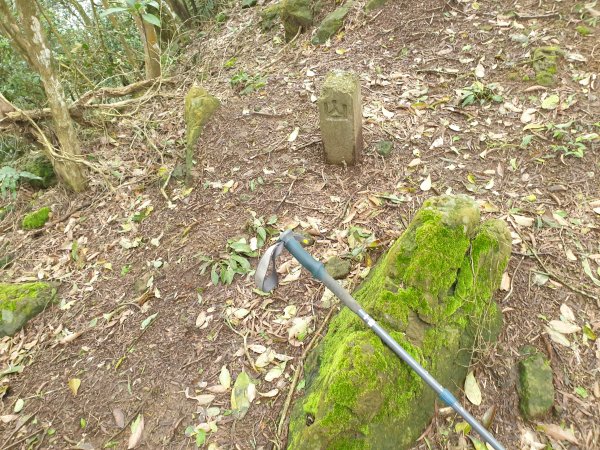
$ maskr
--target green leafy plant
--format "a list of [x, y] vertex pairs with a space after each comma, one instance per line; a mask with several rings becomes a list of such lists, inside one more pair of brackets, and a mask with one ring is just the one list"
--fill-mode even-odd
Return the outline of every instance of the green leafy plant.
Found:
[[231, 58], [224, 63], [223, 67], [228, 69], [234, 67], [237, 61], [237, 56], [236, 58], [235, 56]]
[[368, 249], [372, 249], [377, 247], [381, 244], [376, 238], [373, 232], [367, 229], [355, 226], [351, 226], [348, 233], [348, 244], [350, 248], [350, 253], [353, 258], [361, 261]]
[[268, 235], [274, 234], [274, 230], [271, 226], [275, 224], [278, 219], [276, 215], [271, 215], [265, 221], [264, 217], [258, 217], [256, 212], [251, 211], [252, 219], [248, 226], [249, 231], [256, 234], [256, 248], [262, 248], [266, 242]]
[[194, 438], [196, 446], [199, 448], [205, 443], [206, 439], [206, 432], [203, 430], [197, 427], [192, 426], [188, 426], [185, 431], [185, 436]]
[[258, 249], [262, 248], [268, 240], [268, 236], [274, 234], [275, 230], [271, 226], [277, 222], [277, 216], [273, 215], [266, 219], [258, 216], [255, 212], [251, 211], [252, 218], [249, 222], [247, 228], [255, 236], [249, 239], [245, 237], [234, 238], [227, 241], [226, 250], [226, 254], [217, 259], [202, 255], [197, 256], [200, 260], [200, 266], [199, 270], [201, 275], [207, 272], [210, 267], [211, 282], [215, 285], [222, 284], [227, 285], [231, 284], [236, 275], [251, 275], [254, 271], [248, 258], [253, 258], [258, 256]]
[[9, 166], [3, 166], [0, 170], [0, 193], [3, 199], [4, 199], [11, 193], [13, 198], [16, 198], [16, 190], [20, 179], [41, 180], [41, 178], [29, 172], [25, 171], [19, 171]]
[[476, 81], [471, 86], [458, 90], [459, 100], [460, 106], [465, 107], [473, 104], [478, 101], [481, 105], [489, 101], [502, 102], [504, 97], [500, 94], [501, 90], [500, 86], [494, 83], [484, 84], [482, 82]]
[[266, 79], [259, 74], [251, 76], [246, 71], [240, 70], [231, 77], [230, 82], [231, 87], [237, 92], [241, 95], [246, 95], [259, 90], [266, 85]]
[[575, 124], [573, 120], [564, 123], [556, 124], [551, 123], [546, 125], [546, 132], [551, 134], [552, 138], [560, 142], [560, 144], [553, 144], [549, 147], [554, 151], [562, 153], [563, 156], [573, 156], [579, 158], [583, 158], [587, 149], [588, 143], [600, 140], [600, 135], [595, 132], [591, 132], [585, 127]]
[[158, 2], [154, 0], [125, 0], [126, 6], [117, 6], [106, 9], [101, 15], [105, 16], [116, 13], [127, 12], [134, 14], [138, 14], [143, 20], [158, 27], [161, 27], [160, 19], [155, 15], [149, 12], [151, 7], [158, 9], [161, 7]]

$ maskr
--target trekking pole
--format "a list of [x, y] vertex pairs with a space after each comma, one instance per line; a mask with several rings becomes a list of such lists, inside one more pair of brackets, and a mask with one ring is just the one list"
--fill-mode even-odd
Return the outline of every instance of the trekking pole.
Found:
[[[488, 430], [463, 407], [449, 390], [445, 388], [381, 327], [376, 321], [365, 312], [354, 298], [335, 280], [327, 272], [323, 264], [312, 257], [301, 245], [302, 236], [294, 234], [290, 229], [281, 234], [277, 243], [269, 247], [259, 262], [255, 274], [255, 281], [258, 288], [265, 292], [273, 290], [278, 284], [276, 268], [276, 259], [285, 247], [300, 264], [311, 273], [313, 277], [323, 282], [349, 309], [360, 317], [363, 321], [383, 342], [427, 383], [438, 395], [441, 400], [456, 411], [494, 450], [505, 450], [504, 446], [498, 442]], [[269, 274], [269, 265], [271, 269]]]

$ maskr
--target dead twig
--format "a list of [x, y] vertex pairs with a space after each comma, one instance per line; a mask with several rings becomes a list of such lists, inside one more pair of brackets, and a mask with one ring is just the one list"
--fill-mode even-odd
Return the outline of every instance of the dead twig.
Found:
[[509, 218], [509, 221], [517, 234], [520, 237], [521, 241], [525, 243], [531, 252], [533, 256], [540, 265], [544, 271], [548, 276], [569, 289], [574, 292], [596, 301], [597, 304], [600, 308], [600, 298], [577, 287], [573, 286], [564, 279], [550, 271], [541, 259], [531, 244], [525, 240], [523, 238], [519, 231], [513, 222]]
[[521, 265], [521, 264], [525, 258], [523, 257], [522, 257], [516, 267], [512, 277], [510, 281], [510, 286], [509, 290], [503, 299], [501, 303], [504, 303], [512, 294], [513, 293], [514, 281], [515, 276], [519, 269]]
[[549, 12], [551, 13], [531, 14], [525, 14], [515, 13], [515, 16], [517, 19], [524, 20], [538, 19], [551, 18], [560, 17], [560, 14], [557, 12]]
[[278, 211], [279, 209], [284, 203], [288, 197], [291, 193], [295, 182], [296, 182], [297, 178], [294, 178], [291, 183], [286, 193], [280, 202], [275, 208], [275, 211]]

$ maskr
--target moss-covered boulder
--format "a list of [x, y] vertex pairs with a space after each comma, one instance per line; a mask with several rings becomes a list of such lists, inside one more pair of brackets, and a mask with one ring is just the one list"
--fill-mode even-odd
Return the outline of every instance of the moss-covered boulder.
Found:
[[186, 124], [186, 181], [188, 185], [191, 180], [191, 172], [193, 164], [194, 149], [204, 127], [220, 105], [220, 101], [215, 97], [208, 93], [204, 88], [197, 86], [193, 86], [186, 95], [184, 116]]
[[23, 327], [29, 320], [37, 315], [56, 298], [56, 291], [54, 287], [48, 283], [38, 282], [33, 283], [24, 283], [20, 284], [0, 283], [0, 338], [13, 335]]
[[[496, 338], [502, 323], [501, 312], [491, 298], [499, 284], [510, 254], [511, 240], [506, 224], [498, 219], [481, 223], [477, 205], [467, 197], [442, 196], [427, 200], [408, 228], [371, 272], [370, 276], [355, 293], [355, 297], [367, 312], [375, 319], [428, 370], [446, 387], [456, 394], [464, 382], [476, 340], [480, 337], [489, 340]], [[331, 322], [328, 332], [321, 343], [309, 356], [306, 363], [306, 395], [295, 402], [290, 423], [289, 449], [389, 449], [400, 450], [410, 448], [433, 416], [435, 395], [410, 368], [394, 354], [349, 309], [344, 308]]]
[[388, 0], [368, 0], [366, 4], [365, 5], [365, 11], [368, 12], [381, 8]]
[[260, 19], [259, 24], [263, 32], [269, 31], [276, 25], [276, 21], [279, 17], [280, 13], [280, 3], [275, 3], [275, 4], [264, 7], [260, 14]]
[[22, 229], [27, 230], [38, 229], [43, 227], [49, 219], [50, 213], [51, 211], [49, 207], [44, 207], [39, 209], [24, 216], [22, 222]]
[[286, 40], [290, 40], [295, 37], [300, 30], [306, 30], [313, 25], [313, 17], [312, 0], [281, 0], [280, 5], [280, 16], [284, 27]]
[[559, 47], [553, 46], [545, 46], [543, 47], [539, 47], [534, 50], [532, 56], [532, 63], [535, 74], [535, 78], [537, 83], [543, 86], [549, 86], [554, 84], [560, 58], [564, 52]]
[[553, 382], [553, 375], [550, 363], [546, 357], [531, 347], [527, 347], [520, 352], [527, 356], [519, 364], [519, 377], [517, 388], [520, 400], [519, 406], [524, 417], [529, 420], [539, 419], [546, 415], [551, 409], [553, 405], [555, 392]]
[[350, 10], [354, 2], [349, 0], [347, 3], [339, 7], [325, 17], [319, 26], [315, 35], [312, 40], [312, 43], [316, 45], [324, 43], [338, 32], [342, 27], [346, 16]]
[[39, 179], [26, 179], [27, 183], [31, 186], [36, 188], [45, 189], [49, 188], [57, 183], [57, 178], [51, 162], [43, 153], [34, 153], [23, 163], [22, 169], [39, 177]]

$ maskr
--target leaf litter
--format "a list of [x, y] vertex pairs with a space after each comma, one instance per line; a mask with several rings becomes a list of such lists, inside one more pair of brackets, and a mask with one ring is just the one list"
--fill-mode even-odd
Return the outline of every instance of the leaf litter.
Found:
[[[549, 274], [530, 285], [524, 274], [546, 273], [531, 257], [529, 246], [537, 250], [549, 270], [574, 287], [584, 286], [591, 292], [598, 277], [598, 260], [591, 257], [599, 252], [592, 239], [597, 230], [594, 222], [600, 213], [600, 204], [592, 203], [600, 197], [589, 174], [596, 157], [589, 151], [580, 162], [552, 146], [561, 146], [560, 138], [553, 137], [555, 117], [566, 122], [588, 106], [586, 98], [594, 90], [592, 68], [581, 66], [579, 54], [589, 61], [591, 48], [578, 45], [567, 52], [557, 77], [561, 78], [557, 88], [540, 90], [536, 83], [508, 82], [505, 61], [526, 61], [534, 46], [547, 43], [550, 36], [562, 42], [569, 39], [551, 20], [523, 21], [501, 15], [502, 5], [479, 4], [477, 9], [463, 2], [453, 6], [468, 11], [468, 22], [459, 11], [450, 10], [446, 16], [435, 14], [433, 26], [439, 25], [446, 47], [450, 41], [449, 55], [457, 56], [455, 64], [440, 54], [435, 39], [424, 46], [409, 39], [408, 50], [416, 53], [392, 68], [378, 56], [381, 48], [361, 35], [368, 46], [362, 49], [351, 33], [347, 33], [342, 46], [348, 50], [337, 54], [341, 62], [351, 62], [358, 49], [370, 66], [360, 76], [367, 83], [371, 79], [380, 91], [362, 91], [367, 113], [370, 105], [380, 119], [387, 117], [385, 132], [365, 119], [369, 138], [387, 138], [391, 134], [403, 137], [397, 141], [399, 150], [384, 168], [371, 159], [360, 169], [365, 171], [361, 178], [327, 169], [320, 175], [315, 149], [307, 147], [295, 150], [310, 172], [300, 176], [277, 213], [315, 235], [317, 242], [310, 251], [321, 257], [328, 250], [337, 255], [359, 248], [357, 273], [368, 269], [366, 261], [372, 256], [375, 260], [378, 250], [361, 250], [361, 245], [348, 245], [348, 232], [353, 225], [371, 229], [385, 245], [403, 230], [402, 224], [425, 197], [424, 193], [465, 192], [465, 186], [456, 179], [466, 180], [469, 173], [475, 175], [467, 190], [496, 208], [482, 209], [482, 214], [510, 217], [522, 235], [513, 234], [514, 252], [509, 277], [504, 284], [508, 298], [502, 306], [510, 336], [502, 344], [514, 351], [524, 338], [547, 330], [554, 349], [560, 356], [554, 363], [568, 372], [572, 386], [580, 386], [590, 393], [590, 398], [577, 397], [582, 403], [577, 405], [588, 412], [591, 395], [595, 395], [589, 368], [598, 363], [600, 348], [595, 338], [599, 330], [598, 314], [594, 316], [593, 303], [585, 304], [561, 283], [558, 283]], [[130, 356], [139, 357], [147, 371], [132, 378], [132, 397], [125, 397], [132, 406], [136, 395], [145, 397], [141, 388], [149, 378], [161, 379], [165, 363], [154, 365], [145, 355], [156, 355], [156, 348], [164, 347], [172, 368], [191, 364], [180, 372], [194, 374], [203, 369], [202, 376], [212, 385], [204, 385], [191, 398], [202, 398], [188, 402], [190, 415], [194, 412], [196, 439], [203, 433], [215, 433], [215, 420], [221, 414], [212, 409], [226, 393], [210, 393], [208, 389], [226, 389], [220, 375], [224, 364], [232, 373], [239, 373], [247, 363], [241, 337], [228, 331], [222, 317], [231, 317], [231, 323], [243, 335], [247, 333], [251, 357], [271, 352], [298, 356], [307, 343], [305, 332], [320, 324], [324, 311], [307, 307], [307, 299], [320, 299], [320, 294], [294, 263], [283, 277], [293, 274], [275, 297], [285, 298], [285, 303], [278, 298], [261, 308], [262, 299], [252, 306], [250, 279], [239, 278], [228, 288], [208, 286], [206, 279], [192, 272], [194, 278], [185, 273], [193, 264], [189, 256], [200, 247], [204, 253], [217, 257], [224, 247], [224, 241], [241, 233], [247, 219], [227, 209], [236, 195], [259, 193], [257, 198], [249, 201], [253, 210], [268, 216], [269, 210], [279, 204], [289, 186], [289, 177], [284, 175], [294, 165], [286, 152], [272, 153], [277, 158], [248, 160], [248, 140], [232, 137], [226, 165], [209, 152], [206, 156], [206, 173], [219, 174], [219, 184], [205, 188], [198, 186], [193, 191], [175, 187], [170, 195], [171, 202], [163, 206], [160, 194], [155, 199], [149, 188], [119, 187], [114, 199], [117, 210], [107, 201], [104, 210], [94, 209], [84, 213], [108, 225], [94, 234], [85, 229], [91, 222], [74, 217], [64, 226], [68, 246], [57, 257], [45, 249], [61, 248], [62, 241], [56, 246], [51, 233], [38, 239], [39, 250], [27, 251], [36, 263], [28, 267], [17, 262], [15, 280], [38, 276], [69, 280], [78, 287], [64, 297], [65, 310], [57, 310], [62, 321], [44, 321], [49, 326], [40, 335], [40, 342], [27, 351], [15, 337], [12, 350], [1, 353], [3, 365], [19, 366], [19, 357], [25, 370], [5, 375], [16, 389], [22, 388], [32, 396], [39, 383], [26, 383], [34, 370], [51, 373], [61, 367], [43, 364], [57, 355], [43, 356], [36, 365], [29, 367], [27, 354], [47, 342], [47, 336], [65, 343], [55, 349], [77, 359], [78, 351], [91, 358], [78, 360], [79, 364], [96, 371], [95, 364], [122, 352], [123, 346], [138, 337], [140, 324], [155, 312], [160, 312], [160, 328], [148, 323]], [[256, 145], [269, 149], [271, 135], [285, 143], [297, 127], [303, 131], [288, 143], [293, 149], [302, 146], [310, 134], [319, 135], [310, 124], [313, 117], [304, 105], [286, 96], [283, 104], [276, 89], [269, 93], [272, 110], [301, 112], [299, 118], [281, 117], [281, 123], [269, 128], [269, 121], [261, 134], [251, 135], [253, 129], [242, 122], [254, 116], [234, 119], [242, 131], [255, 138]], [[515, 87], [500, 103], [479, 103], [461, 109], [450, 100], [436, 104], [449, 94], [440, 87], [447, 83], [452, 88], [464, 88], [464, 79], [455, 80], [453, 75], [471, 71], [485, 86], [488, 80]], [[280, 376], [267, 383], [265, 376], [278, 373], [282, 362], [275, 355], [260, 373], [265, 397], [257, 393], [239, 426], [250, 430], [265, 410], [274, 421], [279, 402], [268, 408], [260, 400], [280, 401], [276, 395], [286, 387], [278, 384], [287, 376], [284, 368]], [[140, 267], [148, 262], [168, 261], [174, 268], [163, 268], [165, 275], [154, 277], [160, 297], [151, 293], [141, 312], [136, 306], [125, 304], [133, 295], [126, 291]], [[499, 397], [487, 386], [495, 386], [487, 371], [477, 367], [478, 380], [482, 385], [486, 401], [497, 403], [499, 414], [505, 421], [513, 418], [515, 410], [507, 408], [504, 398], [512, 398], [515, 392], [498, 387]], [[483, 54], [480, 43], [448, 40], [465, 32], [465, 41], [479, 20], [491, 29], [496, 41], [488, 46], [491, 53], [496, 43], [504, 52]], [[75, 398], [69, 395], [75, 404], [111, 392], [128, 380], [120, 378], [122, 384], [107, 384], [102, 379], [97, 389], [86, 383]], [[322, 55], [305, 47], [306, 66], [316, 75], [311, 77], [318, 87], [319, 78], [329, 70]], [[586, 416], [564, 409], [567, 430], [573, 422], [577, 428], [595, 432]], [[540, 429], [521, 448], [536, 448], [546, 437], [561, 441], [560, 431], [553, 437]], [[393, 30], [393, 14], [383, 14], [363, 29], [370, 34], [374, 25]], [[441, 71], [415, 75], [417, 69], [430, 69], [427, 63], [429, 45], [431, 56], [440, 60]], [[98, 306], [91, 305], [85, 321], [73, 315], [90, 296]], [[192, 229], [186, 242], [180, 238], [183, 230], [194, 222], [188, 218], [200, 215], [205, 222]], [[401, 91], [397, 109], [382, 100], [382, 96], [391, 96], [392, 88]], [[203, 290], [203, 303], [187, 310], [180, 305], [185, 301], [196, 302], [196, 289]], [[181, 229], [170, 230], [163, 208], [182, 222]], [[165, 136], [178, 133], [170, 115], [162, 126]], [[80, 270], [70, 256], [72, 242], [78, 241]], [[292, 339], [288, 332], [301, 320], [311, 317], [309, 327], [301, 326]], [[264, 184], [255, 183], [256, 191], [240, 191], [251, 180], [262, 176]], [[284, 65], [272, 69], [281, 70], [291, 88], [296, 81]], [[411, 19], [426, 15], [421, 9], [428, 5], [417, 6], [407, 13]], [[568, 232], [559, 235], [557, 229], [547, 226], [547, 216]], [[181, 385], [198, 386], [181, 374], [176, 379]], [[61, 388], [64, 396], [65, 378], [50, 383], [51, 388]], [[569, 90], [577, 93], [577, 102], [567, 107]], [[420, 185], [435, 174], [435, 184], [425, 190]], [[222, 147], [209, 133], [205, 134], [209, 146]], [[560, 9], [566, 17], [582, 20], [578, 13]], [[109, 262], [89, 257], [95, 253], [110, 255]], [[102, 314], [111, 314], [122, 302], [125, 308], [114, 312], [104, 325]], [[573, 142], [593, 133], [592, 129], [573, 136]], [[86, 328], [93, 316], [101, 319], [95, 328]], [[129, 137], [114, 138], [129, 149]], [[554, 210], [567, 209], [568, 217], [556, 216]], [[133, 166], [137, 163], [124, 152], [121, 157]], [[132, 266], [132, 272], [120, 275], [120, 267]], [[234, 96], [226, 99], [236, 107], [242, 104]], [[381, 197], [374, 202], [370, 199], [384, 193], [398, 203]], [[301, 294], [296, 292], [298, 279], [306, 288]], [[571, 305], [571, 314], [563, 307], [557, 310], [562, 301]], [[164, 255], [184, 245], [170, 260]], [[65, 333], [51, 334], [62, 322]], [[551, 334], [569, 345], [555, 345]], [[577, 436], [580, 443], [589, 446], [586, 436]], [[13, 233], [7, 238], [15, 242], [22, 238]], [[32, 398], [27, 400], [27, 409], [39, 400]], [[509, 366], [510, 358], [501, 357], [501, 364]], [[583, 126], [578, 119], [568, 129]], [[349, 182], [357, 191], [345, 192]], [[203, 205], [216, 204], [215, 213]], [[526, 258], [519, 270], [514, 262]], [[285, 306], [295, 306], [295, 310], [283, 312]], [[155, 162], [145, 155], [139, 161]], [[539, 28], [529, 34], [529, 24]], [[172, 394], [177, 403], [184, 396]], [[85, 335], [66, 330], [85, 330]], [[145, 441], [154, 433], [149, 427]], [[207, 404], [205, 395], [215, 395]], [[498, 175], [488, 172], [499, 167]], [[576, 348], [582, 363], [577, 364]], [[520, 128], [526, 125], [536, 125], [526, 130]], [[306, 191], [309, 201], [299, 194]], [[196, 322], [203, 311], [205, 319]], [[253, 112], [254, 105], [243, 105]], [[225, 306], [234, 308], [228, 314]], [[238, 155], [236, 147], [245, 151]], [[338, 202], [330, 201], [336, 195]]]

